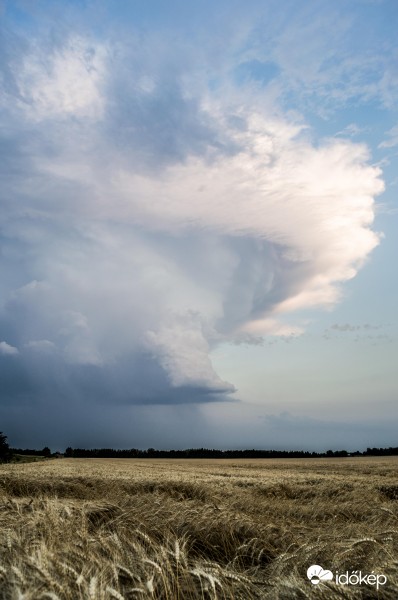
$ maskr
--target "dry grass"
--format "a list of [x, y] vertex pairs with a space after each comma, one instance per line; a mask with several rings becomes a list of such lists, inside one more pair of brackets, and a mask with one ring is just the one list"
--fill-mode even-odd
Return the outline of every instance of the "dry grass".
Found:
[[[0, 598], [13, 600], [210, 599], [264, 599], [398, 598], [398, 504], [397, 457], [308, 460], [201, 460], [65, 459], [39, 463], [0, 466]], [[377, 594], [374, 586], [339, 586], [332, 582], [313, 587], [306, 577], [306, 570], [313, 563], [335, 571], [356, 570], [386, 574], [388, 581]]]

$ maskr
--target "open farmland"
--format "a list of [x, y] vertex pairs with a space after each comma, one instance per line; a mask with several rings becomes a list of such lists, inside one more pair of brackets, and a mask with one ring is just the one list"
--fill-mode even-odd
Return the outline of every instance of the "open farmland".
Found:
[[[163, 599], [172, 600], [209, 599], [379, 598], [398, 599], [398, 457], [376, 458], [261, 460], [202, 460], [62, 459], [44, 462], [0, 466], [0, 598], [13, 600], [58, 600]], [[375, 585], [337, 585], [334, 580], [312, 586], [305, 573], [311, 564], [320, 565], [334, 573], [355, 570], [367, 573], [384, 574], [389, 580], [377, 591]]]

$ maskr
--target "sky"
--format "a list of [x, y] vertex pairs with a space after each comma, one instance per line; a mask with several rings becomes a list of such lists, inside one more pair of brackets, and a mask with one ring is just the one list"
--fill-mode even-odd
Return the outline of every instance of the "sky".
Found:
[[187, 448], [192, 447], [326, 450], [397, 446], [398, 234], [398, 8], [396, 0], [225, 0], [211, 1], [2, 0], [0, 50], [0, 427], [14, 447], [44, 447]]

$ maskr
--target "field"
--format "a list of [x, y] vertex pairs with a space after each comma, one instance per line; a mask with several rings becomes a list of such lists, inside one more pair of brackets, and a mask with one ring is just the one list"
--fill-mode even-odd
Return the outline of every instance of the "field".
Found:
[[[196, 460], [66, 459], [0, 466], [0, 598], [9, 600], [214, 599], [263, 599], [398, 598], [398, 458], [356, 458], [343, 459], [251, 460]], [[358, 585], [345, 585], [332, 580], [313, 585], [306, 576], [307, 568], [314, 564], [341, 573], [356, 571], [380, 577], [377, 591], [374, 577]]]

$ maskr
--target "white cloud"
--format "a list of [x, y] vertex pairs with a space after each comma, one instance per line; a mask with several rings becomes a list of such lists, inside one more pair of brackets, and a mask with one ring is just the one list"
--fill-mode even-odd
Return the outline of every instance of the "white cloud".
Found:
[[191, 158], [183, 165], [176, 165], [154, 177], [152, 172], [149, 177], [121, 170], [111, 180], [113, 184], [107, 195], [113, 198], [112, 206], [103, 204], [100, 209], [101, 218], [115, 217], [150, 229], [177, 233], [182, 230], [203, 229], [234, 236], [247, 236], [268, 241], [284, 248], [283, 257], [293, 264], [308, 266], [302, 280], [303, 289], [297, 291], [294, 297], [283, 298], [280, 308], [291, 309], [334, 304], [339, 298], [338, 284], [353, 277], [369, 253], [378, 243], [378, 236], [370, 229], [374, 216], [374, 197], [383, 190], [379, 169], [367, 165], [368, 153], [364, 146], [341, 141], [330, 141], [315, 149], [305, 138], [298, 136], [297, 128], [280, 121], [252, 116], [249, 121], [249, 130], [243, 134], [235, 134], [244, 150], [233, 156], [220, 156], [210, 162], [205, 159]]
[[25, 110], [31, 118], [39, 120], [72, 116], [83, 118], [99, 118], [103, 111], [103, 97], [100, 90], [101, 83], [105, 66], [106, 50], [104, 46], [96, 44], [77, 36], [71, 36], [65, 44], [46, 55], [47, 48], [33, 48], [32, 53], [27, 56], [17, 77], [21, 98], [20, 107]]
[[398, 145], [398, 125], [390, 129], [387, 133], [387, 137], [384, 141], [380, 143], [378, 147], [381, 148], [390, 148], [394, 147]]
[[360, 134], [365, 132], [365, 129], [360, 127], [356, 124], [355, 123], [351, 123], [346, 126], [346, 127], [339, 131], [335, 134], [335, 137], [339, 136], [352, 138], [357, 136]]
[[55, 351], [56, 347], [54, 343], [48, 340], [31, 340], [25, 344], [25, 348], [36, 350], [42, 352], [50, 352]]
[[195, 316], [185, 315], [185, 318], [180, 318], [177, 323], [162, 327], [157, 331], [147, 331], [146, 340], [148, 348], [156, 357], [169, 376], [171, 383], [174, 387], [185, 386], [197, 386], [213, 392], [230, 392], [235, 391], [234, 386], [220, 379], [213, 369], [209, 356], [209, 344], [204, 335], [203, 328], [200, 323], [195, 322]]
[[0, 341], [0, 354], [5, 355], [10, 355], [8, 356], [20, 354], [19, 353], [19, 349], [11, 345], [4, 341]]

